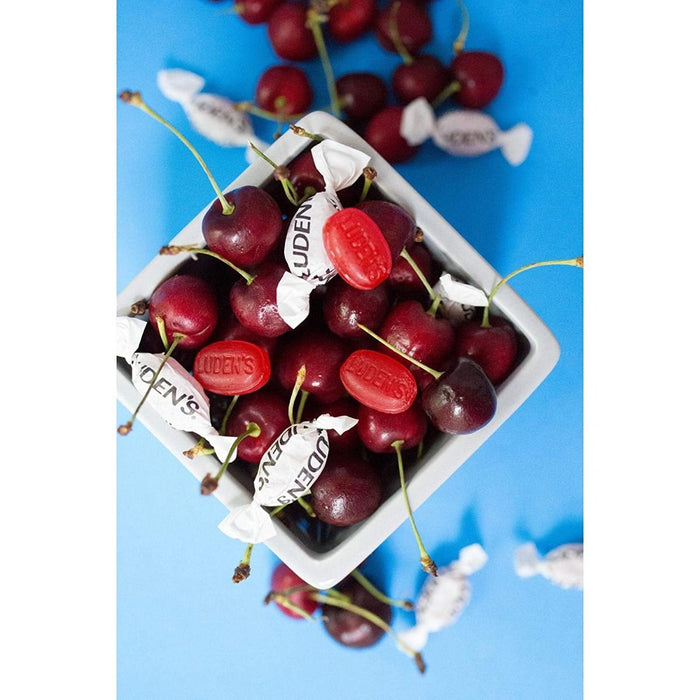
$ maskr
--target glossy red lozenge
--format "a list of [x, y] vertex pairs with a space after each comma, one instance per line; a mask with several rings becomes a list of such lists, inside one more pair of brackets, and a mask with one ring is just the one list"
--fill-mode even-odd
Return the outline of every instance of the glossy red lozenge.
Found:
[[396, 414], [407, 410], [412, 404], [417, 394], [417, 386], [415, 378], [408, 368], [389, 355], [368, 349], [362, 349], [352, 352], [340, 368], [340, 378], [348, 393], [360, 403], [375, 410], [390, 414]]
[[324, 224], [323, 235], [324, 246], [327, 254], [339, 276], [356, 289], [366, 290], [373, 289], [387, 279], [391, 271], [392, 263], [392, 255], [387, 241], [378, 225], [365, 212], [353, 207], [347, 207], [331, 215]]
[[271, 374], [271, 366], [268, 353], [261, 347], [247, 341], [237, 340], [224, 340], [209, 344], [200, 350], [195, 358], [193, 372], [195, 377], [205, 389], [214, 393], [227, 396], [244, 395], [256, 391], [267, 383]]

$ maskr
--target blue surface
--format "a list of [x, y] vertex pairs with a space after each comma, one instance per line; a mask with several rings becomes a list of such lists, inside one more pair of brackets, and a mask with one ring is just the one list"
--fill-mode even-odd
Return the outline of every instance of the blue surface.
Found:
[[[219, 699], [242, 693], [255, 698], [395, 697], [505, 699], [580, 698], [583, 691], [583, 594], [557, 588], [542, 578], [518, 579], [513, 568], [513, 552], [523, 541], [532, 540], [543, 550], [583, 538], [582, 377], [583, 274], [569, 267], [539, 269], [519, 276], [511, 284], [549, 326], [561, 344], [562, 356], [552, 373], [522, 408], [415, 514], [424, 541], [438, 563], [448, 562], [462, 546], [479, 540], [490, 557], [487, 566], [472, 577], [473, 600], [456, 625], [430, 638], [424, 653], [429, 670], [422, 678], [387, 637], [371, 650], [353, 651], [335, 644], [318, 624], [292, 621], [262, 603], [276, 559], [264, 546], [254, 549], [251, 579], [235, 587], [229, 578], [244, 549], [215, 527], [223, 515], [220, 503], [199, 497], [193, 477], [141, 426], [118, 442], [118, 683], [120, 698]], [[506, 66], [506, 79], [500, 94], [487, 110], [503, 129], [522, 121], [533, 127], [534, 139], [528, 159], [515, 169], [496, 152], [474, 159], [454, 158], [426, 143], [415, 159], [396, 168], [503, 275], [527, 262], [578, 255], [583, 251], [582, 92], [582, 3], [550, 0], [519, 2], [471, 0], [468, 47], [497, 51]], [[140, 90], [148, 103], [188, 134], [221, 184], [228, 184], [246, 165], [242, 149], [223, 149], [192, 132], [181, 108], [161, 95], [155, 81], [157, 71], [168, 66], [191, 69], [207, 78], [206, 90], [235, 99], [251, 99], [259, 73], [277, 60], [268, 45], [264, 28], [245, 25], [221, 3], [118, 0], [117, 88]], [[191, 155], [168, 131], [136, 110], [117, 103], [117, 281], [119, 290], [212, 198], [212, 189]], [[413, 534], [406, 522], [368, 562], [386, 591], [396, 597], [415, 597], [425, 576], [417, 568]], [[380, 49], [370, 35], [350, 46], [329, 45], [336, 75], [352, 70], [375, 70], [388, 79], [399, 58]], [[447, 61], [460, 19], [459, 6], [450, 0], [434, 0], [430, 6], [436, 33], [429, 49]], [[314, 107], [327, 104], [320, 63], [305, 62], [318, 96]], [[259, 136], [270, 137], [272, 126], [256, 120]], [[410, 625], [408, 612], [396, 617], [396, 629]], [[128, 416], [120, 405], [116, 419], [122, 423]]]

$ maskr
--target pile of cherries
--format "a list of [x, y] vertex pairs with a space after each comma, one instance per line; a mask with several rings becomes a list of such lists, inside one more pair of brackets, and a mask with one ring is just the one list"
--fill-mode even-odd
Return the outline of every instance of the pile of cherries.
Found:
[[[461, 434], [476, 431], [491, 419], [496, 409], [496, 387], [514, 367], [519, 353], [516, 330], [504, 317], [466, 318], [457, 324], [441, 314], [441, 298], [431, 290], [441, 271], [409, 211], [382, 196], [370, 168], [355, 184], [337, 193], [344, 207], [325, 222], [323, 239], [330, 258], [337, 261], [338, 273], [311, 293], [309, 317], [293, 330], [278, 313], [277, 286], [288, 267], [284, 257], [285, 234], [299, 201], [326, 188], [308, 147], [263, 186], [243, 186], [215, 199], [201, 222], [205, 245], [133, 311], [150, 319], [139, 351], [168, 352], [197, 378], [210, 397], [212, 424], [222, 434], [241, 437], [235, 461], [224, 467], [250, 488], [261, 457], [287, 426], [325, 414], [358, 418], [357, 425], [341, 435], [329, 430], [329, 458], [318, 480], [311, 486], [308, 508], [284, 508], [279, 515], [296, 533], [317, 545], [330, 545], [340, 529], [367, 519], [397, 486], [397, 460], [410, 466], [439, 433]], [[201, 490], [209, 494], [217, 485], [210, 480]], [[380, 261], [381, 277], [368, 273]], [[162, 252], [181, 252], [181, 248], [165, 248]], [[124, 100], [141, 99], [125, 92]]]
[[[280, 121], [294, 121], [308, 111], [314, 102], [314, 94], [306, 72], [311, 62], [319, 58], [323, 64], [331, 105], [323, 105], [351, 126], [390, 163], [404, 162], [416, 154], [420, 146], [409, 144], [400, 133], [401, 116], [405, 105], [422, 96], [436, 108], [450, 98], [464, 109], [484, 109], [500, 91], [504, 77], [503, 64], [496, 54], [486, 51], [464, 49], [468, 25], [468, 16], [463, 6], [464, 25], [453, 46], [453, 56], [449, 64], [424, 49], [433, 38], [433, 24], [430, 14], [430, 3], [422, 0], [312, 0], [308, 3], [297, 0], [235, 0], [234, 9], [243, 22], [253, 25], [265, 24], [272, 49], [281, 62], [266, 69], [259, 77], [255, 92], [255, 104], [240, 103], [241, 107], [261, 116]], [[335, 50], [370, 33], [388, 54], [398, 55], [401, 59], [392, 72], [390, 83], [374, 71], [349, 72], [334, 78], [325, 38], [330, 39]]]

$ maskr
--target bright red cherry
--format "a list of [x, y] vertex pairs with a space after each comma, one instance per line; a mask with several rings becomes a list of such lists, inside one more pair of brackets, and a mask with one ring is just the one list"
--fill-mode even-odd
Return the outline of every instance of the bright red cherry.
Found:
[[282, 0], [235, 0], [233, 7], [235, 13], [246, 23], [252, 25], [264, 24], [269, 18], [276, 7], [280, 4]]
[[466, 322], [458, 327], [455, 348], [457, 355], [470, 358], [479, 364], [493, 384], [498, 384], [508, 375], [514, 365], [517, 354], [517, 337], [513, 326], [505, 319], [495, 316], [489, 316], [489, 327], [483, 327], [480, 319], [474, 319]]
[[404, 162], [413, 157], [419, 150], [418, 146], [410, 145], [401, 134], [400, 130], [403, 107], [392, 105], [381, 110], [372, 117], [367, 125], [364, 136], [366, 141], [383, 157], [390, 163], [394, 164]]
[[268, 36], [275, 54], [281, 58], [292, 61], [303, 61], [313, 58], [319, 54], [312, 31], [307, 27], [307, 4], [290, 0], [286, 0], [275, 8], [268, 20], [267, 25]]
[[343, 43], [348, 43], [358, 38], [372, 26], [376, 13], [376, 0], [341, 0], [333, 6], [328, 14], [328, 29], [332, 37], [337, 41]]
[[307, 111], [313, 102], [313, 92], [309, 81], [305, 72], [297, 66], [291, 65], [274, 65], [265, 70], [260, 77], [256, 86], [255, 97], [257, 104], [266, 111], [279, 115], [301, 114]]
[[459, 84], [459, 90], [455, 92], [455, 99], [463, 106], [470, 109], [482, 109], [494, 99], [500, 90], [504, 77], [504, 71], [502, 62], [497, 56], [491, 53], [482, 51], [465, 51], [456, 55], [451, 62], [450, 69], [453, 77]]
[[[306, 582], [302, 579], [285, 564], [280, 562], [273, 571], [271, 579], [271, 589], [276, 592], [282, 592], [288, 589], [295, 588], [301, 586], [307, 586]], [[310, 592], [315, 592], [315, 588], [310, 591], [306, 590], [300, 590], [289, 593], [287, 597], [292, 604], [301, 609], [310, 615], [314, 613], [319, 604], [309, 596]], [[302, 619], [303, 616], [277, 602], [276, 604], [283, 613], [288, 616], [295, 619]]]

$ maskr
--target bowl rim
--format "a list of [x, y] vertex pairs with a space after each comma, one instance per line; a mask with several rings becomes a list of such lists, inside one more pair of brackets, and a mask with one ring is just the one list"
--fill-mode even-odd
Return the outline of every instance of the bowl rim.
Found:
[[[554, 335], [539, 317], [510, 286], [504, 285], [498, 296], [498, 310], [514, 323], [527, 340], [530, 348], [521, 363], [497, 389], [498, 398], [496, 412], [488, 425], [469, 435], [441, 435], [407, 483], [408, 498], [414, 511], [452, 475], [524, 402], [545, 379], [559, 360], [560, 348]], [[501, 276], [383, 157], [345, 123], [324, 111], [314, 111], [295, 123], [308, 132], [336, 140], [367, 153], [372, 167], [377, 171], [376, 186], [390, 199], [408, 210], [424, 233], [424, 242], [450, 273], [466, 278], [483, 289], [491, 289]], [[391, 535], [408, 517], [400, 490], [390, 495], [373, 515], [352, 528], [344, 539], [328, 551], [315, 552], [299, 541], [284, 525], [273, 519], [276, 534], [264, 544], [308, 584], [320, 589], [331, 588], [357, 567]], [[190, 460], [182, 454], [196, 442], [191, 434], [172, 429], [151, 406], [145, 403], [139, 414], [139, 421], [200, 481], [209, 472], [216, 472], [220, 464], [212, 455]], [[117, 296], [117, 315], [126, 315], [134, 301], [149, 298], [154, 288], [190, 257], [187, 252], [172, 256], [156, 255]], [[309, 146], [309, 139], [288, 129], [264, 153], [273, 161], [281, 165], [287, 163]], [[226, 472], [213, 495], [227, 511], [250, 502], [250, 493]], [[225, 192], [247, 185], [261, 185], [272, 177], [272, 166], [258, 157], [225, 188]], [[117, 362], [117, 398], [128, 410], [133, 410], [140, 398], [132, 384], [127, 362]], [[193, 244], [204, 245], [201, 229], [202, 220], [212, 201], [171, 240], [171, 245]]]

